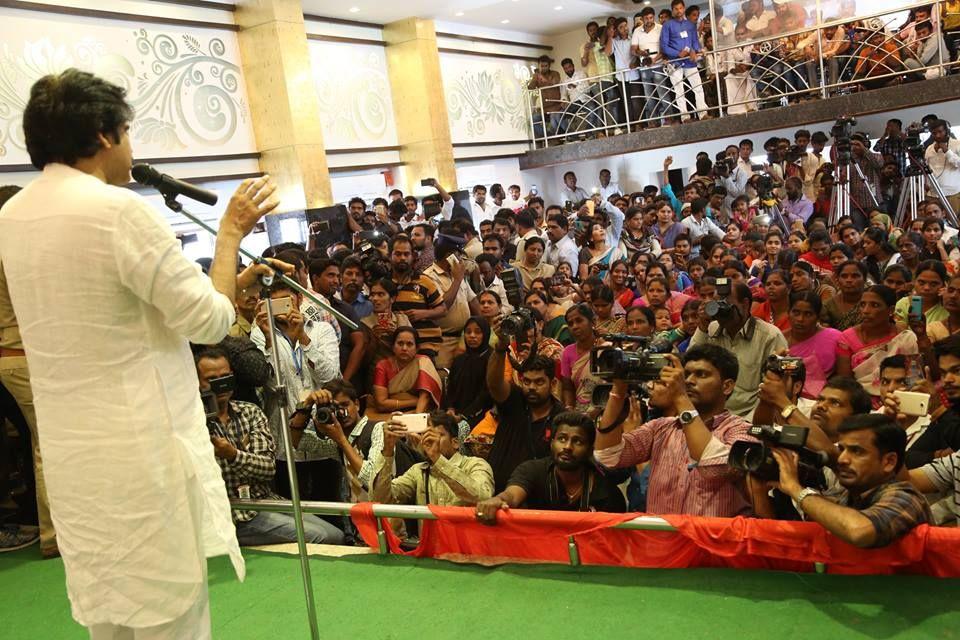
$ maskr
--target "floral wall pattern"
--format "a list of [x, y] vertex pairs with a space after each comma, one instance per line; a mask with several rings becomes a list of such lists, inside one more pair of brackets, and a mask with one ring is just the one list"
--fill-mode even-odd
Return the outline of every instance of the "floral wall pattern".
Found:
[[527, 137], [529, 116], [525, 102], [524, 90], [514, 73], [514, 65], [512, 61], [481, 56], [442, 53], [440, 58], [453, 143], [476, 142], [487, 142], [523, 139]]
[[240, 66], [239, 50], [234, 32], [204, 29], [190, 30], [167, 26], [154, 29], [134, 28], [132, 23], [72, 18], [69, 22], [51, 21], [49, 14], [40, 21], [29, 12], [0, 11], [0, 164], [29, 164], [22, 133], [22, 116], [32, 84], [41, 77], [73, 66], [97, 74], [125, 88], [136, 115], [131, 129], [135, 153], [139, 157], [163, 157], [217, 155], [256, 151]]
[[320, 105], [325, 146], [329, 149], [357, 148], [397, 145], [397, 136], [385, 53], [383, 47], [311, 40], [309, 44], [313, 74]]

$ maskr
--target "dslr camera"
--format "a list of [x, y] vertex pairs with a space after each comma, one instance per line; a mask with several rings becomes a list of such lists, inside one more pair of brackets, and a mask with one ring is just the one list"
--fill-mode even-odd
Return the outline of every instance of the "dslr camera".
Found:
[[731, 292], [732, 283], [729, 278], [716, 278], [716, 291], [720, 299], [708, 301], [704, 306], [704, 311], [709, 318], [713, 319], [722, 320], [728, 318], [736, 308], [725, 299]]
[[805, 369], [803, 358], [795, 357], [779, 356], [774, 354], [768, 357], [765, 366], [765, 370], [770, 371], [780, 376], [789, 376]]
[[319, 424], [330, 424], [334, 423], [334, 418], [341, 423], [346, 419], [347, 415], [345, 410], [331, 404], [332, 405], [319, 405], [315, 407], [314, 414], [314, 420]]
[[525, 332], [534, 327], [535, 325], [533, 317], [529, 309], [522, 307], [518, 307], [514, 312], [507, 316], [501, 321], [500, 328], [503, 334], [510, 337], [525, 336]]
[[764, 481], [775, 481], [779, 479], [779, 466], [773, 455], [772, 447], [784, 448], [796, 451], [799, 455], [798, 474], [802, 486], [822, 489], [827, 487], [822, 469], [828, 462], [828, 456], [822, 452], [816, 452], [806, 447], [809, 429], [805, 427], [790, 426], [752, 425], [749, 429], [749, 435], [758, 438], [761, 442], [753, 442], [742, 440], [734, 442], [728, 456], [728, 465], [743, 472], [747, 472]]

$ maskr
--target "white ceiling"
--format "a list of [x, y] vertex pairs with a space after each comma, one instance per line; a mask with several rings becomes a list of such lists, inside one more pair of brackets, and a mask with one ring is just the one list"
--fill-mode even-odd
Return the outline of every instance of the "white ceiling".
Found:
[[[304, 13], [309, 14], [383, 24], [410, 17], [430, 18], [447, 22], [455, 22], [477, 27], [545, 35], [567, 32], [582, 26], [591, 19], [611, 15], [634, 14], [644, 7], [643, 3], [630, 0], [405, 0], [401, 2], [387, 2], [383, 0], [302, 0]], [[663, 0], [653, 0], [653, 6], [664, 4]], [[359, 10], [351, 13], [351, 7]]]

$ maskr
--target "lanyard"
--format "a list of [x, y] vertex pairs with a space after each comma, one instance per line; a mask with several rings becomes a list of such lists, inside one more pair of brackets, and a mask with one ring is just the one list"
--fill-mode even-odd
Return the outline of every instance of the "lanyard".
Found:
[[302, 377], [303, 363], [303, 351], [300, 345], [289, 338], [283, 333], [277, 329], [277, 334], [283, 337], [285, 341], [289, 344], [291, 351], [292, 358], [295, 369], [297, 373], [298, 377]]

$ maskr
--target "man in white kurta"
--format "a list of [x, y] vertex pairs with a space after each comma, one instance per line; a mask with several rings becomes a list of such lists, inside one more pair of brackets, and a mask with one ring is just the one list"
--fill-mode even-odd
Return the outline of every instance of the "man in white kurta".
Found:
[[[209, 638], [205, 556], [229, 553], [241, 580], [244, 572], [224, 485], [207, 431], [189, 341], [208, 344], [222, 340], [234, 319], [232, 300], [184, 256], [170, 226], [137, 193], [114, 185], [128, 182], [131, 161], [128, 122], [116, 131], [98, 134], [101, 146], [93, 156], [78, 158], [70, 166], [31, 155], [43, 172], [0, 211], [0, 257], [30, 368], [48, 494], [75, 620], [90, 628], [92, 638]], [[259, 217], [277, 205], [263, 201], [271, 187], [254, 196], [235, 194], [221, 224], [226, 239], [218, 241], [216, 281], [222, 290], [226, 265], [235, 270], [238, 243]], [[266, 181], [246, 181], [240, 189], [261, 188]], [[62, 135], [47, 122], [44, 131], [52, 137]], [[28, 149], [32, 136], [25, 117]]]

